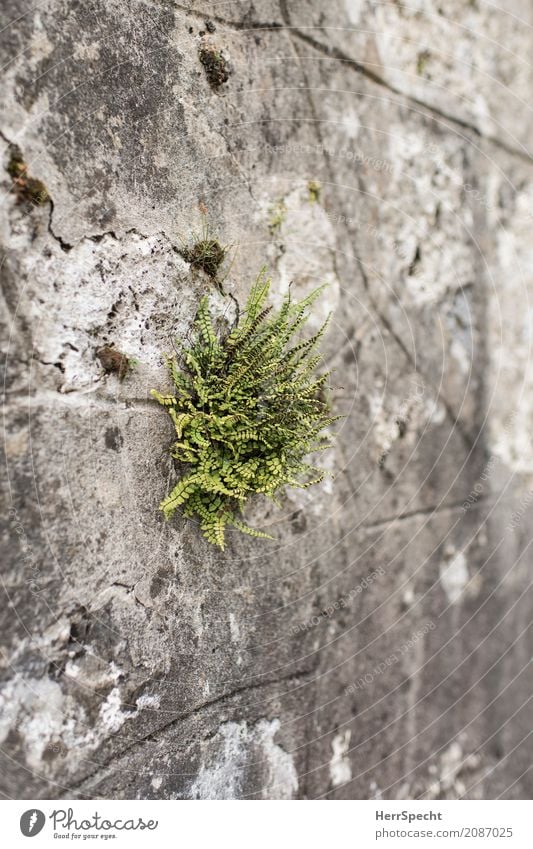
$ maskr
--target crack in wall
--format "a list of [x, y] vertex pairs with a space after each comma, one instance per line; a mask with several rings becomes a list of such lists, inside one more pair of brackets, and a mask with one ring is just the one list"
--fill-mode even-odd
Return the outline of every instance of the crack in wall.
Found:
[[[253, 33], [254, 31], [269, 30], [275, 32], [289, 29], [292, 34], [327, 57], [343, 63], [375, 84], [413, 104], [426, 110], [430, 114], [450, 122], [463, 129], [468, 130], [512, 156], [517, 157], [529, 165], [533, 165], [533, 154], [507, 143], [498, 137], [484, 132], [478, 125], [473, 122], [440, 108], [430, 101], [418, 98], [393, 85], [364, 64], [351, 57], [339, 48], [325, 44], [290, 23], [290, 17], [287, 0], [280, 0], [280, 6], [283, 22], [265, 22], [249, 20], [237, 21], [228, 20], [220, 16], [188, 8], [172, 2], [172, 7], [179, 11], [185, 12], [205, 22], [210, 20], [239, 32]], [[320, 26], [309, 27], [320, 31]]]
[[[150, 731], [146, 734], [133, 740], [119, 752], [97, 766], [94, 770], [77, 781], [70, 784], [71, 789], [83, 788], [88, 782], [95, 784], [102, 780], [105, 776], [99, 775], [101, 771], [108, 772], [119, 768], [122, 761], [134, 750], [150, 742], [155, 742], [167, 731], [173, 726], [190, 718], [195, 715], [220, 703], [229, 701], [244, 693], [299, 680], [314, 675], [316, 670], [312, 669], [294, 673], [267, 681], [236, 688], [213, 699], [205, 702], [186, 712], [179, 714], [157, 728]], [[278, 694], [272, 696], [270, 700], [277, 698]]]
[[[463, 507], [464, 503], [464, 499], [460, 501], [439, 504], [404, 512], [390, 517], [386, 517], [373, 522], [367, 522], [362, 524], [360, 528], [372, 530], [387, 526], [399, 521], [403, 521], [424, 516], [431, 516], [449, 512], [453, 513]], [[472, 507], [472, 509], [482, 502], [498, 501], [498, 493], [491, 493], [491, 496], [480, 496]]]

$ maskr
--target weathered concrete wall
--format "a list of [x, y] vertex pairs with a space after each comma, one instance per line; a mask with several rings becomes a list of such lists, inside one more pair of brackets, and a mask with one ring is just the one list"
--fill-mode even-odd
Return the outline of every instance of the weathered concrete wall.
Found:
[[[531, 91], [532, 8], [528, 0], [507, 0], [501, 10], [480, 0], [417, 0], [413, 3], [244, 1], [186, 6], [164, 0], [43, 0], [8, 0], [2, 4], [1, 239], [4, 322], [6, 501], [2, 674], [2, 792], [11, 797], [296, 798], [521, 797], [531, 795], [530, 624], [531, 477], [533, 473], [531, 333], [533, 177]], [[309, 493], [289, 492], [281, 508], [253, 505], [255, 521], [272, 526], [279, 540], [270, 544], [233, 535], [224, 555], [212, 550], [189, 522], [164, 523], [156, 508], [174, 473], [166, 453], [172, 436], [165, 413], [146, 396], [166, 380], [161, 354], [188, 328], [200, 296], [214, 287], [175, 252], [179, 239], [200, 226], [202, 208], [223, 241], [239, 246], [222, 294], [212, 292], [221, 310], [233, 311], [262, 264], [268, 264], [278, 293], [292, 280], [298, 294], [325, 280], [330, 284], [322, 309], [336, 311], [326, 347], [337, 385], [335, 407], [345, 415], [335, 450], [325, 459], [337, 476]], [[44, 183], [51, 199], [38, 207], [18, 198], [8, 168], [13, 143], [19, 146], [30, 175]], [[94, 352], [110, 342], [139, 361], [124, 382], [104, 372]], [[218, 90], [211, 88], [198, 55], [202, 43], [221, 49], [231, 74]]]

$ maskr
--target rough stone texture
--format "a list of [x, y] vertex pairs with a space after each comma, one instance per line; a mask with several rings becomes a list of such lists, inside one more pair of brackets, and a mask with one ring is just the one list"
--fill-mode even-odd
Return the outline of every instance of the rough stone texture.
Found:
[[[531, 4], [418, 0], [409, 4], [310, 0], [179, 4], [142, 0], [127, 8], [118, 0], [11, 0], [2, 4], [1, 246], [6, 518], [3, 533], [1, 792], [10, 797], [243, 798], [523, 798], [531, 795], [531, 569], [533, 388], [531, 345], [533, 166], [531, 155]], [[224, 555], [212, 550], [190, 522], [163, 522], [156, 508], [174, 474], [166, 452], [172, 435], [166, 417], [147, 395], [166, 381], [161, 355], [188, 331], [199, 297], [210, 291], [220, 316], [231, 320], [260, 266], [268, 265], [277, 298], [291, 282], [299, 295], [325, 280], [330, 284], [315, 321], [335, 310], [325, 352], [336, 376], [335, 408], [344, 415], [335, 450], [323, 459], [337, 477], [306, 493], [290, 491], [280, 508], [253, 504], [250, 518], [276, 532], [273, 544], [232, 535]], [[176, 251], [201, 221], [201, 211], [235, 256], [221, 294]], [[18, 144], [31, 176], [44, 182], [52, 200], [40, 207], [18, 202], [7, 170], [10, 144]], [[122, 382], [102, 369], [95, 351], [110, 343], [139, 362]], [[209, 84], [198, 54], [203, 44], [222, 52], [230, 77], [218, 89]]]

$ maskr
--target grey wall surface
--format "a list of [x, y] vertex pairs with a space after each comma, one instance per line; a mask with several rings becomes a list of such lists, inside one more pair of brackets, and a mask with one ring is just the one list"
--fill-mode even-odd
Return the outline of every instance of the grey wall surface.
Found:
[[[178, 4], [161, 0], [4, 0], [1, 7], [0, 221], [4, 379], [5, 521], [2, 534], [1, 793], [14, 798], [522, 798], [531, 795], [531, 592], [533, 375], [530, 346], [533, 284], [532, 9], [529, 0], [418, 0], [412, 4], [307, 0]], [[249, 520], [274, 531], [275, 543], [230, 535], [226, 552], [217, 552], [180, 516], [166, 524], [157, 508], [175, 475], [169, 456], [171, 423], [147, 392], [169, 385], [161, 357], [190, 326], [200, 297], [210, 291], [215, 309], [231, 317], [263, 264], [272, 273], [274, 300], [291, 282], [298, 296], [327, 281], [315, 320], [335, 310], [325, 352], [334, 373], [336, 411], [344, 414], [335, 448], [322, 460], [336, 475], [311, 491], [288, 491], [280, 507], [253, 503]], [[223, 293], [175, 251], [205, 216], [222, 241], [235, 247]], [[39, 205], [24, 197], [12, 176], [13, 144], [18, 146], [29, 176], [45, 185], [49, 199]], [[95, 352], [107, 343], [139, 361], [125, 380], [104, 372]], [[212, 87], [198, 55], [201, 48], [215, 49], [226, 62], [228, 81]]]

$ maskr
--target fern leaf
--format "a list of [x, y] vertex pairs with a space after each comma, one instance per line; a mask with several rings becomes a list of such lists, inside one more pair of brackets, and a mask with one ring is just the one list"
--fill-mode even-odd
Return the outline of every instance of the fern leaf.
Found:
[[157, 390], [153, 389], [149, 392], [161, 405], [169, 407], [176, 404], [177, 400], [175, 396], [171, 395], [164, 395], [160, 394]]
[[264, 532], [254, 529], [240, 521], [232, 517], [231, 524], [243, 533], [252, 537], [257, 538], [273, 540], [276, 538]]
[[161, 502], [160, 507], [167, 519], [171, 517], [179, 505], [186, 501], [193, 493], [197, 486], [197, 476], [193, 474], [179, 481], [169, 495]]

